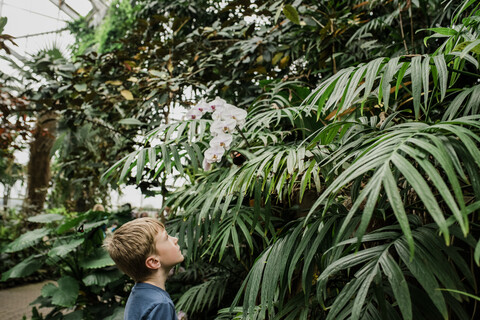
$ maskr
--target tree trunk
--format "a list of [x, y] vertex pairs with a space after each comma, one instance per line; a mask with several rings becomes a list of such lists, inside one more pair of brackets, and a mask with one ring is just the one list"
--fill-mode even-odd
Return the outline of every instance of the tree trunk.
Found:
[[43, 210], [44, 205], [51, 177], [50, 164], [50, 155], [56, 136], [57, 114], [53, 111], [48, 111], [39, 116], [33, 136], [33, 140], [30, 145], [30, 158], [28, 166], [28, 175], [27, 196], [24, 202], [24, 210], [29, 216], [37, 214]]

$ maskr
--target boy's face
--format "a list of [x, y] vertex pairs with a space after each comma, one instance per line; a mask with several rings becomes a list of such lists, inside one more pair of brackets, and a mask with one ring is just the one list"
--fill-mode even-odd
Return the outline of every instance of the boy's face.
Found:
[[166, 268], [170, 268], [183, 261], [184, 258], [177, 243], [178, 243], [178, 239], [174, 237], [169, 236], [166, 230], [162, 230], [157, 234], [156, 239], [156, 249], [159, 256], [162, 267]]

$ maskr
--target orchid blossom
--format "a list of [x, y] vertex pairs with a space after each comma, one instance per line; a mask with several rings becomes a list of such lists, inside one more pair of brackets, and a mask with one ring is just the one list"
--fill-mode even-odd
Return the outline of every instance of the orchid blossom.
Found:
[[190, 110], [186, 113], [186, 117], [188, 120], [192, 120], [199, 119], [202, 117], [202, 112], [195, 108]]
[[211, 109], [209, 105], [205, 100], [206, 99], [201, 99], [194, 108], [195, 109], [201, 112], [203, 116], [206, 113], [211, 111]]
[[221, 98], [217, 97], [212, 101], [207, 104], [209, 105], [210, 111], [214, 111], [218, 110], [222, 108], [227, 104], [225, 100]]
[[228, 119], [230, 120], [220, 121], [216, 121], [212, 124], [210, 129], [212, 133], [218, 135], [222, 133], [230, 133], [234, 130], [236, 125], [236, 121], [232, 119]]
[[216, 162], [220, 162], [225, 150], [223, 147], [217, 146], [219, 147], [211, 147], [206, 150], [205, 149], [204, 155], [205, 161], [210, 164]]
[[228, 150], [233, 139], [232, 135], [227, 134], [223, 133], [220, 133], [210, 141], [210, 146], [213, 147], [218, 147], [218, 146], [222, 147]]

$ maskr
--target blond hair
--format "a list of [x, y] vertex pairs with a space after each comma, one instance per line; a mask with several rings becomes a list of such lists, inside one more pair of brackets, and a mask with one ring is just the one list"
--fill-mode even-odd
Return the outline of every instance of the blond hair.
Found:
[[120, 227], [109, 237], [105, 241], [104, 246], [113, 260], [117, 263], [118, 268], [137, 282], [145, 281], [151, 275], [153, 271], [146, 266], [145, 262], [148, 257], [156, 252], [156, 247], [155, 238], [157, 234], [165, 229], [164, 224], [153, 218], [147, 217], [133, 220], [126, 223]]

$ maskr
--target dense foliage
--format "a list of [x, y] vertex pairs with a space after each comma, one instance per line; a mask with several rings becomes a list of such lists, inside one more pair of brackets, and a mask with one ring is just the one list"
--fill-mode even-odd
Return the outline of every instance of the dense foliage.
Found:
[[[209, 118], [173, 122], [149, 133], [146, 138], [146, 147], [128, 155], [108, 172], [123, 180], [132, 171], [154, 174], [165, 171], [170, 176], [188, 181], [181, 189], [172, 190], [166, 197], [174, 217], [170, 227], [177, 231], [192, 270], [208, 261], [217, 272], [207, 274], [180, 298], [177, 307], [197, 318], [214, 317], [260, 319], [326, 319], [363, 318], [386, 319], [470, 318], [476, 303], [460, 293], [477, 293], [476, 281], [480, 252], [477, 218], [479, 206], [479, 114], [477, 94], [479, 37], [477, 3], [468, 1], [430, 18], [437, 24], [444, 18], [452, 22], [425, 32], [427, 48], [420, 38], [413, 39], [416, 17], [426, 12], [427, 4], [423, 2], [391, 2], [397, 9], [385, 17], [385, 13], [354, 28], [341, 29], [351, 45], [383, 31], [381, 22], [387, 21], [392, 31], [388, 38], [376, 37], [370, 51], [335, 48], [343, 55], [331, 55], [322, 62], [331, 68], [310, 70], [303, 41], [315, 41], [318, 37], [300, 37], [301, 32], [315, 31], [326, 24], [318, 14], [323, 6], [298, 2], [292, 7], [278, 3], [256, 8], [259, 22], [264, 12], [276, 13], [279, 7], [289, 19], [272, 26], [252, 23], [257, 32], [242, 40], [243, 33], [228, 33], [241, 24], [218, 24], [200, 34], [187, 28], [200, 19], [186, 22], [175, 35], [185, 33], [199, 38], [180, 45], [180, 60], [189, 58], [182, 48], [218, 40], [233, 40], [225, 52], [210, 48], [210, 55], [197, 54], [207, 67], [198, 69], [200, 76], [218, 70], [204, 90], [194, 91], [204, 98], [216, 93], [237, 106], [248, 106], [249, 115], [243, 132], [236, 134], [230, 150], [234, 159], [224, 158], [209, 171], [202, 170], [203, 153], [211, 138]], [[289, 42], [288, 57], [295, 57], [285, 67], [268, 69], [272, 62], [260, 59], [265, 50], [257, 52], [272, 28]], [[195, 73], [196, 61], [174, 63], [173, 76], [187, 66]], [[234, 3], [218, 10], [217, 17], [224, 13], [235, 19]], [[254, 72], [243, 71], [243, 60], [265, 68]], [[195, 15], [207, 11], [175, 7], [174, 14], [186, 9]], [[250, 55], [235, 55], [238, 49], [250, 46]], [[217, 80], [229, 70], [233, 81]], [[319, 23], [311, 26], [305, 22], [309, 18]], [[325, 6], [333, 11], [336, 5], [329, 2]], [[364, 4], [359, 6], [371, 9], [376, 4]], [[330, 55], [336, 40], [330, 39]], [[241, 84], [250, 75], [249, 86]], [[207, 60], [216, 58], [210, 69]], [[346, 20], [355, 17], [352, 10]], [[236, 161], [240, 152], [244, 161]], [[404, 22], [409, 14], [411, 24]], [[238, 292], [232, 301], [232, 291]], [[313, 59], [321, 57], [316, 51]]]
[[[167, 286], [179, 310], [185, 311], [191, 319], [403, 319], [469, 319], [476, 311], [476, 301], [467, 294], [478, 295], [480, 179], [479, 4], [475, 1], [312, 1], [246, 1], [182, 0], [164, 1], [136, 0], [132, 27], [119, 42], [118, 49], [104, 54], [88, 52], [73, 63], [48, 56], [37, 60], [31, 70], [47, 73], [49, 81], [26, 92], [38, 112], [55, 110], [59, 115], [58, 138], [52, 148], [58, 173], [54, 178], [56, 204], [72, 202], [71, 208], [83, 211], [101, 198], [110, 185], [99, 185], [101, 172], [106, 182], [135, 183], [146, 193], [162, 193], [169, 213], [168, 232], [178, 235], [187, 259], [181, 272]], [[205, 153], [212, 138], [211, 126], [214, 121], [208, 114], [199, 119], [186, 119], [172, 110], [190, 109], [203, 98], [210, 102], [216, 95], [249, 112], [244, 127], [234, 132], [231, 146], [209, 171], [202, 168]]]

